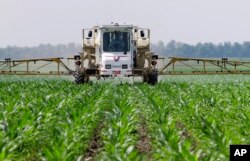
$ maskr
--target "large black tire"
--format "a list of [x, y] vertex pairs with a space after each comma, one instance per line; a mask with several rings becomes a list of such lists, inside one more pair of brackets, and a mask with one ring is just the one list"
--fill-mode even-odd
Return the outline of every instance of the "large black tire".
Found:
[[80, 84], [87, 83], [89, 81], [89, 77], [83, 73], [82, 73], [79, 71], [75, 71], [74, 75], [73, 75], [75, 79], [75, 83]]
[[84, 75], [78, 71], [77, 71], [74, 73], [75, 83], [80, 84], [84, 83]]
[[154, 69], [154, 71], [153, 69], [151, 73], [149, 73], [148, 78], [148, 84], [154, 85], [157, 84], [158, 80], [158, 70]]

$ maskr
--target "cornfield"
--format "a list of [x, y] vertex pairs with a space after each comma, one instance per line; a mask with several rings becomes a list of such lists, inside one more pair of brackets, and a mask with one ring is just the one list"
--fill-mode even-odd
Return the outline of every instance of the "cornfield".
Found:
[[173, 77], [164, 79], [158, 84], [154, 86], [139, 83], [135, 84], [120, 84], [109, 82], [78, 85], [64, 79], [29, 79], [8, 77], [0, 79], [0, 160], [10, 161], [39, 160], [57, 161], [106, 160], [185, 160], [189, 161], [204, 160], [229, 160], [229, 144], [250, 144], [250, 78], [245, 76], [223, 76], [217, 77], [195, 76], [193, 77]]

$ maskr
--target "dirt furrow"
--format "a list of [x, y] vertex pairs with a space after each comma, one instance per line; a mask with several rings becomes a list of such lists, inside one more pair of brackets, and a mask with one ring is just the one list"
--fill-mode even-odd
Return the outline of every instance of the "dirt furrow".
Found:
[[104, 126], [102, 122], [94, 132], [94, 134], [89, 146], [86, 151], [84, 157], [80, 160], [83, 161], [94, 161], [94, 159], [101, 150], [102, 148], [102, 146], [100, 134], [101, 130], [103, 127]]
[[136, 145], [136, 148], [139, 153], [143, 158], [143, 160], [151, 160], [152, 156], [151, 158], [151, 142], [148, 134], [148, 130], [146, 126], [146, 123], [144, 117], [141, 117], [141, 122], [139, 124], [138, 129], [138, 133], [139, 137]]

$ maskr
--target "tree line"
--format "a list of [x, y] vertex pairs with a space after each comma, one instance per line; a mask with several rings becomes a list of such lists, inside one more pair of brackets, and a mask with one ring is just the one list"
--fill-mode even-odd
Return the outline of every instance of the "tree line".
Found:
[[152, 47], [159, 55], [168, 56], [190, 57], [197, 57], [216, 58], [220, 58], [224, 57], [233, 58], [246, 58], [250, 57], [250, 42], [245, 42], [241, 43], [235, 42], [236, 43], [226, 42], [217, 44], [209, 43], [198, 43], [194, 45], [192, 45], [180, 42], [177, 42], [173, 40], [171, 41], [165, 45], [162, 41], [158, 42], [158, 44], [153, 44]]
[[62, 57], [71, 57], [74, 55], [78, 55], [76, 54], [80, 51], [81, 47], [80, 45], [73, 43], [69, 43], [67, 44], [60, 44], [56, 45], [46, 44], [41, 44], [37, 46], [33, 47], [24, 47], [12, 46], [8, 46], [5, 48], [0, 48], [0, 60], [4, 60], [5, 58], [18, 59], [22, 59], [41, 58]]
[[[164, 42], [160, 41], [156, 44], [151, 44], [152, 50], [156, 52], [158, 55], [165, 56], [193, 57], [218, 58], [226, 57], [231, 58], [250, 58], [250, 42], [245, 42], [241, 43], [235, 42], [236, 43], [226, 42], [218, 44], [210, 43], [199, 43], [192, 45], [186, 43], [178, 42], [173, 40], [168, 43], [164, 44]], [[59, 57], [71, 57], [81, 51], [81, 44], [70, 43], [68, 44], [60, 44], [56, 45], [46, 44], [41, 44], [35, 47], [26, 47], [8, 46], [5, 48], [0, 48], [0, 60], [4, 60], [5, 58], [18, 59], [42, 58]]]

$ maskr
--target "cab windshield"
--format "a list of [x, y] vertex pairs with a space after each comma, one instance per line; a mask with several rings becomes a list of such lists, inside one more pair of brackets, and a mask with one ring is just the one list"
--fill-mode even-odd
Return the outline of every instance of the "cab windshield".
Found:
[[120, 32], [116, 31], [114, 32], [105, 32], [103, 35], [103, 51], [108, 52], [128, 52], [130, 49], [130, 43], [129, 45], [130, 39], [130, 34], [127, 32]]

